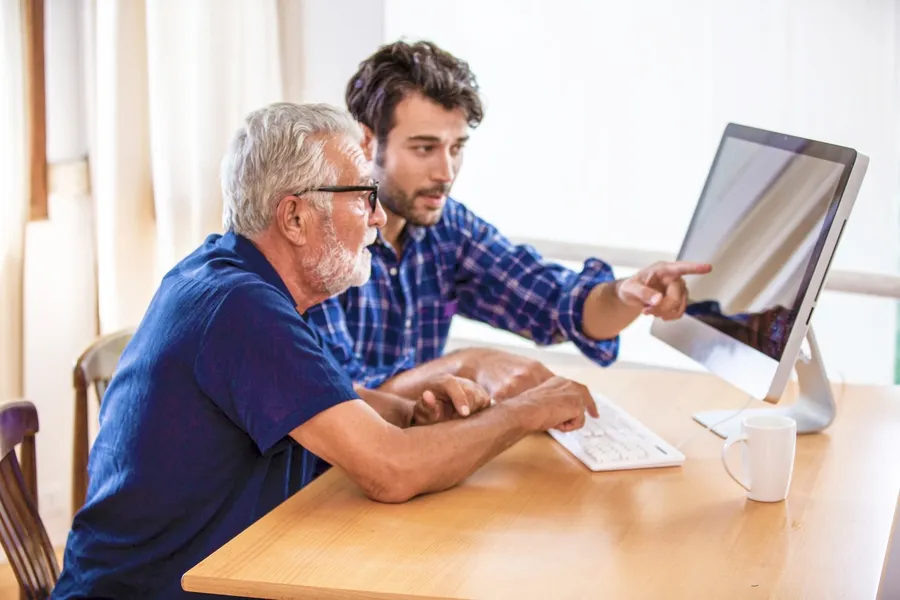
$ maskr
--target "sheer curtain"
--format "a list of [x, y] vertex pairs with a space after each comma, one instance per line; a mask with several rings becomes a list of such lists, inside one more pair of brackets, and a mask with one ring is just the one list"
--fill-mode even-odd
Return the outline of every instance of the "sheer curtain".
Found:
[[[72, 401], [71, 372], [73, 361], [98, 334], [138, 325], [163, 273], [221, 226], [218, 163], [230, 135], [245, 113], [273, 100], [299, 100], [300, 86], [292, 97], [284, 94], [282, 67], [289, 77], [300, 77], [297, 46], [283, 40], [279, 29], [297, 30], [297, 0], [137, 0], [125, 2], [89, 0], [47, 0], [48, 159], [52, 176], [63, 163], [81, 164], [89, 183], [78, 186], [51, 184], [50, 219], [28, 224], [24, 239], [25, 268], [22, 277], [23, 235], [26, 204], [23, 117], [19, 0], [1, 0], [3, 62], [0, 77], [0, 180], [5, 184], [0, 200], [0, 245], [3, 260], [0, 287], [0, 389], [5, 397], [24, 394], [38, 405], [42, 430], [38, 440], [40, 507], [54, 545], [63, 544], [71, 521], [68, 501], [71, 470]], [[88, 421], [94, 429], [98, 420], [93, 414]]]
[[[246, 113], [272, 101], [295, 100], [285, 96], [279, 30], [282, 15], [296, 3], [273, 0], [157, 0], [153, 2], [95, 2], [87, 3], [87, 67], [92, 176], [95, 209], [100, 330], [104, 332], [137, 325], [162, 275], [209, 234], [220, 230], [221, 210], [218, 164], [232, 132]], [[290, 69], [284, 69], [291, 76], [300, 77]]]
[[4, 183], [0, 197], [0, 401], [21, 396], [23, 387], [22, 354], [22, 286], [24, 233], [28, 212], [28, 189], [26, 181], [26, 166], [27, 146], [25, 125], [26, 119], [24, 98], [25, 90], [21, 3], [17, 1], [0, 1], [0, 106], [0, 182]]
[[219, 188], [219, 162], [231, 134], [245, 113], [268, 103], [283, 99], [278, 36], [278, 8], [275, 1], [241, 0], [207, 0], [187, 3], [177, 0], [147, 3], [147, 48], [149, 67], [149, 104], [154, 201], [157, 221], [157, 264], [159, 272], [164, 272], [190, 251], [209, 233], [220, 229], [222, 206]]

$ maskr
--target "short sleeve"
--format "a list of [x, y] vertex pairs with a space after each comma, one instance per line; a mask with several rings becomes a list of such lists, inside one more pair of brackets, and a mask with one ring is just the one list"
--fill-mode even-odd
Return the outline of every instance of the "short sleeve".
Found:
[[344, 401], [358, 398], [351, 382], [319, 342], [317, 336], [284, 295], [273, 287], [261, 283], [244, 285], [229, 291], [214, 313], [204, 332], [195, 365], [195, 373], [199, 387], [236, 426], [244, 430], [264, 454], [293, 430], [321, 412]]

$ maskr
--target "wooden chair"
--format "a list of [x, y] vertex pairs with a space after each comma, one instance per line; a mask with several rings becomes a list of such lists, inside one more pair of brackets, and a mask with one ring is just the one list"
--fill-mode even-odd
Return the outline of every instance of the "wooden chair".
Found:
[[87, 469], [89, 448], [88, 437], [88, 391], [93, 385], [99, 404], [114, 373], [121, 355], [133, 334], [133, 329], [125, 329], [99, 337], [76, 360], [73, 373], [73, 383], [75, 392], [72, 488], [71, 506], [73, 515], [80, 509], [85, 501], [88, 481]]
[[[21, 599], [48, 599], [59, 577], [60, 571], [56, 556], [38, 511], [36, 465], [35, 436], [39, 428], [37, 410], [32, 403], [25, 401], [7, 402], [0, 407], [0, 541], [21, 589]], [[21, 444], [21, 469], [15, 450]]]

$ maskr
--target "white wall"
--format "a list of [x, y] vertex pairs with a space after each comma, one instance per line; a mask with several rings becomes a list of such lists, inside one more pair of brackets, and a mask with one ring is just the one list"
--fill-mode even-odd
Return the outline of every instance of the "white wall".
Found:
[[[288, 97], [299, 98], [306, 102], [325, 102], [344, 107], [344, 90], [349, 79], [363, 59], [377, 49], [384, 39], [384, 2], [380, 0], [280, 0], [282, 8], [287, 10], [289, 21], [282, 23], [281, 32], [284, 46], [287, 50], [282, 56], [296, 56], [293, 66], [287, 59], [285, 68], [293, 68], [300, 76], [300, 90], [288, 90]], [[296, 96], [290, 91], [300, 91]]]
[[[385, 0], [385, 38], [431, 39], [471, 63], [487, 101], [486, 119], [471, 141], [455, 195], [511, 235], [677, 252], [725, 123], [734, 121], [857, 147], [872, 157], [868, 175], [834, 264], [836, 268], [897, 273], [900, 142], [897, 80], [900, 75], [895, 3], [884, 1], [802, 0], [756, 3], [728, 0], [597, 3], [578, 0], [423, 3], [412, 0]], [[828, 293], [823, 296], [813, 324], [833, 377], [870, 382], [893, 382], [895, 301]], [[631, 341], [647, 333], [644, 320], [626, 335], [625, 358], [669, 364], [671, 356], [653, 340]], [[453, 331], [469, 332], [467, 324], [459, 322]]]

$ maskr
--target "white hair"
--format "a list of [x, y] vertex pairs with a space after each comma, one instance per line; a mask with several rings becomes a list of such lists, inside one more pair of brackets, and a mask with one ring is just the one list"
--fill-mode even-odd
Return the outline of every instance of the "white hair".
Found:
[[[326, 161], [324, 152], [325, 142], [335, 138], [340, 142], [362, 143], [362, 132], [360, 126], [347, 111], [327, 104], [310, 104], [274, 103], [249, 114], [235, 134], [221, 163], [221, 181], [223, 196], [223, 227], [249, 238], [265, 230], [271, 222], [278, 202], [281, 198], [320, 186], [337, 184], [337, 169]], [[331, 205], [322, 194], [311, 194], [310, 199], [319, 208], [328, 211]]]

